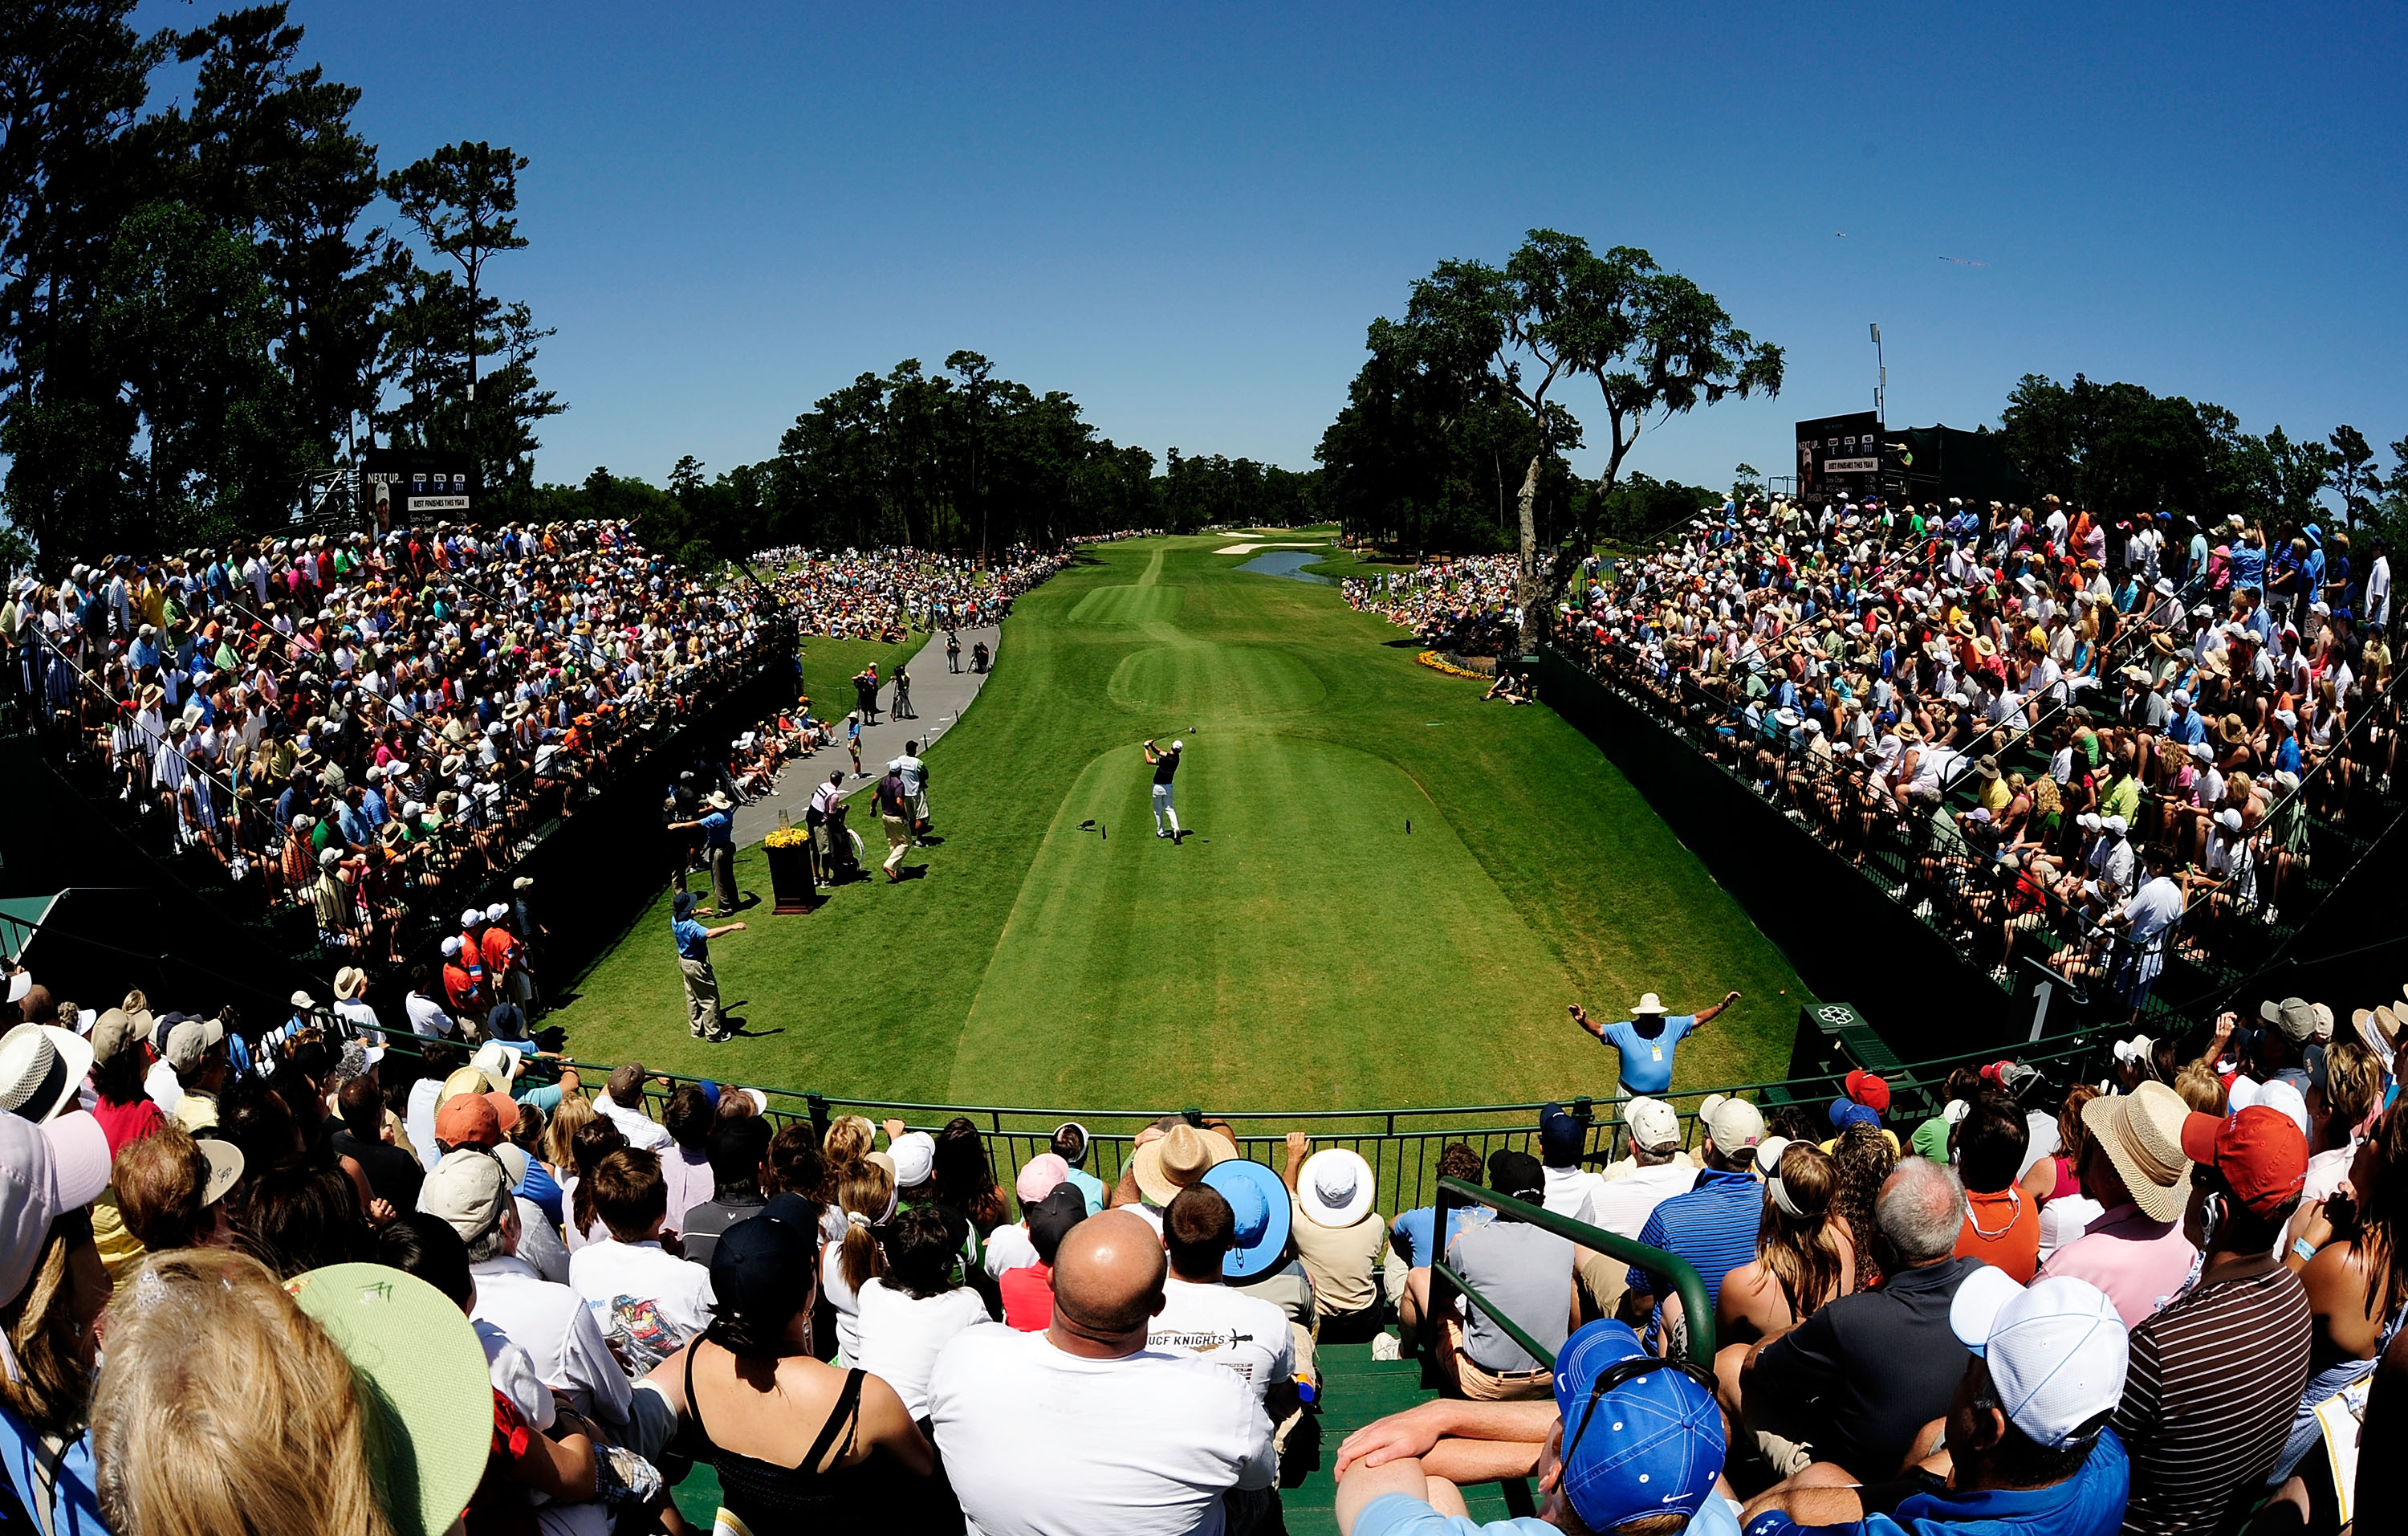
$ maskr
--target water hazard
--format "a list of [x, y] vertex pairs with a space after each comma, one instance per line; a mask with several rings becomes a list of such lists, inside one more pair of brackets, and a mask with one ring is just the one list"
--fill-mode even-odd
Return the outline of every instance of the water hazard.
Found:
[[1335, 579], [1326, 576], [1306, 573], [1301, 567], [1328, 558], [1326, 550], [1279, 550], [1266, 552], [1239, 566], [1239, 570], [1322, 584], [1336, 584]]

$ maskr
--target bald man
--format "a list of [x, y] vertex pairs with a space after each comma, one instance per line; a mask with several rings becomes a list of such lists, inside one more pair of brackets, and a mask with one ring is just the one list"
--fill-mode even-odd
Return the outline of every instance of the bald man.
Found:
[[[1211, 1536], [1230, 1529], [1223, 1507], [1230, 1490], [1268, 1490], [1277, 1476], [1270, 1425], [1255, 1395], [1236, 1374], [1209, 1361], [1146, 1349], [1147, 1323], [1163, 1305], [1167, 1257], [1153, 1226], [1132, 1213], [1113, 1210], [1080, 1222], [1064, 1237], [1053, 1269], [1054, 1319], [1042, 1334], [998, 1328], [966, 1329], [944, 1347], [928, 1383], [929, 1418], [970, 1529], [982, 1536], [1072, 1536], [1107, 1532], [1141, 1536]], [[1266, 1500], [1240, 1500], [1249, 1515]]]

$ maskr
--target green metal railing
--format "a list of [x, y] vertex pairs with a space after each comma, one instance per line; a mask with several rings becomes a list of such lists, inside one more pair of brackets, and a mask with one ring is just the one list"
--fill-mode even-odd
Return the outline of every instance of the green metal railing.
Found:
[[[1450, 1212], [1464, 1205], [1480, 1205], [1648, 1272], [1656, 1297], [1678, 1296], [1682, 1305], [1687, 1354], [1693, 1363], [1711, 1372], [1714, 1360], [1714, 1314], [1699, 1273], [1681, 1257], [1451, 1176], [1438, 1180], [1432, 1240], [1445, 1231]], [[1459, 1292], [1534, 1358], [1553, 1369], [1555, 1352], [1539, 1342], [1446, 1263], [1442, 1255], [1431, 1256], [1429, 1315], [1442, 1319], [1453, 1292]], [[1432, 1348], [1440, 1330], [1432, 1327], [1424, 1330]]]

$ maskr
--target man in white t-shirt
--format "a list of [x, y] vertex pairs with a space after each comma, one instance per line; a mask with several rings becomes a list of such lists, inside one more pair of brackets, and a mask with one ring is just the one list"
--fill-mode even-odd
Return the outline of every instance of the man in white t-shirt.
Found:
[[[1235, 1213], [1222, 1191], [1199, 1182], [1180, 1192], [1164, 1213], [1163, 1243], [1169, 1262], [1164, 1303], [1146, 1328], [1149, 1350], [1193, 1355], [1230, 1369], [1248, 1384], [1259, 1402], [1274, 1385], [1287, 1398], [1295, 1373], [1294, 1344], [1285, 1313], [1276, 1305], [1232, 1289], [1224, 1284], [1224, 1260], [1236, 1240]], [[1273, 1417], [1283, 1417], [1288, 1404], [1281, 1401]]]
[[1072, 1531], [1113, 1531], [1118, 1536], [1214, 1536], [1225, 1529], [1224, 1498], [1232, 1488], [1256, 1493], [1272, 1488], [1277, 1471], [1270, 1424], [1252, 1388], [1217, 1364], [1147, 1348], [1148, 1320], [1165, 1304], [1166, 1257], [1153, 1227], [1117, 1209], [1082, 1221], [1066, 1235], [1054, 1260], [1053, 1320], [1042, 1334], [1006, 1328], [968, 1328], [945, 1347], [929, 1380], [929, 1414], [949, 1477], [972, 1531], [981, 1536], [1053, 1536]]
[[589, 1309], [611, 1350], [632, 1377], [640, 1377], [709, 1326], [713, 1296], [708, 1269], [666, 1254], [660, 1242], [666, 1213], [666, 1186], [655, 1154], [639, 1149], [623, 1149], [606, 1156], [592, 1173], [594, 1208], [610, 1235], [579, 1248], [569, 1258], [569, 1284]]

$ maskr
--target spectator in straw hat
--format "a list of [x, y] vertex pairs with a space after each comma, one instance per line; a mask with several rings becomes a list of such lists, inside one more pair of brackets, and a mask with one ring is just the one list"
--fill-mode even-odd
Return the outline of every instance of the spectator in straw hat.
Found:
[[2081, 1119], [2087, 1137], [2077, 1176], [2083, 1193], [2104, 1208], [2081, 1237], [2057, 1249], [2037, 1273], [2042, 1277], [2070, 1275], [2087, 1280], [2114, 1299], [2128, 1326], [2137, 1327], [2175, 1295], [2189, 1277], [2198, 1250], [2184, 1232], [2182, 1218], [2190, 1195], [2191, 1167], [2181, 1136], [2190, 1108], [2172, 1088], [2151, 1080], [2141, 1084], [2132, 1094], [2097, 1097], [2084, 1105]]
[[1283, 1179], [1294, 1198], [1295, 1217], [1289, 1237], [1311, 1282], [1316, 1313], [1324, 1329], [1375, 1316], [1381, 1298], [1374, 1278], [1386, 1241], [1386, 1223], [1374, 1208], [1376, 1190], [1372, 1168], [1360, 1155], [1347, 1148], [1327, 1148], [1306, 1155], [1310, 1142], [1303, 1133], [1290, 1133]]
[[1182, 1122], [1171, 1127], [1159, 1138], [1141, 1144], [1131, 1160], [1131, 1172], [1143, 1204], [1134, 1208], [1159, 1229], [1162, 1213], [1182, 1189], [1199, 1181], [1210, 1169], [1236, 1156], [1235, 1148], [1226, 1139]]
[[1618, 1052], [1620, 1090], [1626, 1094], [1656, 1095], [1670, 1090], [1672, 1081], [1675, 1049], [1679, 1041], [1713, 1021], [1742, 997], [1735, 989], [1718, 1002], [1692, 1015], [1672, 1015], [1656, 992], [1645, 993], [1631, 1011], [1632, 1018], [1608, 1025], [1594, 1020], [1580, 1004], [1570, 1005], [1570, 1015], [1581, 1027]]

